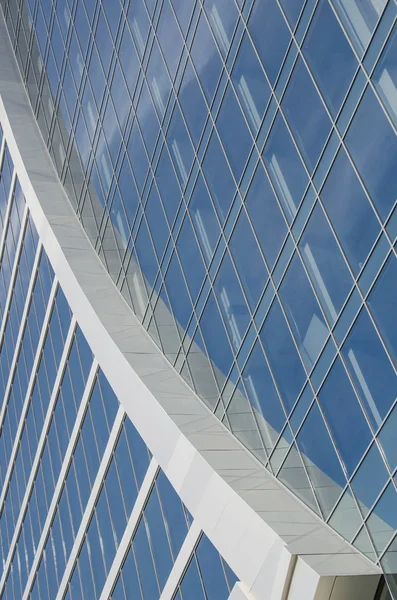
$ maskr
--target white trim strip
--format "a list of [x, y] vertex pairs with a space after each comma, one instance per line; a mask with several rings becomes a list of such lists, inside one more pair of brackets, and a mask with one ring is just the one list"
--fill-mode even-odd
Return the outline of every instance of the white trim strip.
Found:
[[193, 522], [187, 534], [180, 550], [174, 564], [161, 595], [159, 600], [172, 600], [175, 593], [187, 567], [191, 556], [203, 531], [196, 521]]
[[[94, 384], [98, 368], [98, 363], [94, 360], [90, 371], [76, 418], [69, 442], [51, 501], [46, 520], [44, 524], [26, 585], [23, 598], [27, 598], [29, 594], [46, 542], [48, 534], [58, 503], [69, 466], [72, 459], [73, 453], [86, 412], [86, 408], [88, 404]], [[69, 333], [67, 343], [65, 343], [64, 355], [65, 361], [62, 368], [62, 375], [74, 337], [76, 322], [73, 318]], [[46, 423], [46, 428], [42, 428], [45, 433], [42, 448], [40, 445], [40, 456], [43, 449], [48, 427], [48, 423]], [[56, 399], [61, 381], [60, 377], [57, 387], [54, 386], [55, 396], [54, 400]], [[51, 418], [53, 409], [51, 404], [51, 413], [49, 410], [46, 416]], [[20, 515], [23, 514], [21, 509]]]
[[[112, 459], [113, 453], [125, 415], [126, 414], [121, 404], [119, 407], [101, 463], [94, 482], [87, 505], [84, 512], [66, 567], [57, 593], [56, 600], [62, 600], [67, 588], [69, 580], [72, 574], [75, 562], [83, 542], [85, 534], [87, 529], [98, 498], [105, 474]], [[30, 590], [27, 585], [22, 600], [27, 600]]]
[[[52, 416], [53, 410], [57, 397], [65, 366], [73, 339], [76, 321], [72, 318], [54, 385], [38, 444], [35, 456], [17, 521], [0, 583], [0, 598], [7, 577], [12, 558], [24, 518], [26, 509], [36, 475], [43, 449], [46, 441], [47, 433]], [[55, 278], [51, 294], [52, 303], [48, 303], [46, 316], [42, 330], [40, 340], [33, 367], [26, 397], [29, 400], [41, 354], [42, 345], [46, 333], [56, 292], [58, 282]], [[24, 422], [21, 418], [20, 425]], [[28, 404], [27, 400], [25, 408]]]
[[[37, 271], [41, 255], [41, 245], [39, 244], [37, 248], [27, 295], [16, 342], [8, 379], [5, 390], [3, 403], [0, 412], [0, 427], [2, 426], [8, 401], [19, 353], [29, 312], [31, 299], [36, 279]], [[55, 296], [54, 288], [52, 287], [48, 301], [47, 308], [51, 305]], [[37, 351], [40, 349], [45, 337], [42, 329], [37, 347]], [[47, 317], [48, 319], [49, 317], [46, 312], [43, 323], [43, 327], [48, 325]], [[36, 363], [36, 355], [35, 357], [32, 369]], [[29, 383], [27, 389], [29, 391]]]
[[131, 514], [107, 578], [99, 600], [108, 600], [118, 576], [125, 557], [129, 548], [129, 545], [134, 536], [144, 507], [151, 493], [153, 485], [159, 470], [159, 466], [156, 460], [152, 458], [144, 478]]

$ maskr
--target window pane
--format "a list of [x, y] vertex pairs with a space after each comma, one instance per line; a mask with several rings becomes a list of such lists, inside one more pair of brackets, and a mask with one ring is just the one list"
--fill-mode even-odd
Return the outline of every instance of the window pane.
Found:
[[397, 168], [397, 141], [396, 136], [389, 123], [372, 90], [368, 88], [365, 93], [346, 136], [346, 143], [349, 150], [382, 218], [385, 219], [393, 205], [397, 196], [397, 179], [395, 175]]
[[331, 111], [335, 115], [338, 111], [352, 79], [357, 66], [357, 62], [349, 44], [327, 0], [320, 0], [309, 30], [303, 45], [303, 51], [310, 67], [322, 93]]
[[319, 399], [339, 451], [348, 473], [351, 474], [369, 443], [372, 436], [357, 398], [349, 381], [341, 361], [337, 359], [330, 372], [319, 394]]

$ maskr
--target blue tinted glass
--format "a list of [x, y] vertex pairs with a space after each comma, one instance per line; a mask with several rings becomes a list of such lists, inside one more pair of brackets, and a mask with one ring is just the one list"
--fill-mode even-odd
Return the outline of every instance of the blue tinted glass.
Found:
[[156, 141], [159, 129], [157, 118], [146, 84], [144, 84], [142, 89], [137, 111], [137, 115], [143, 137], [149, 156], [152, 154]]
[[141, 485], [146, 473], [150, 460], [148, 451], [146, 446], [128, 416], [124, 422], [124, 426], [127, 437], [131, 455], [134, 465], [136, 477], [139, 485]]
[[99, 371], [98, 378], [100, 385], [105, 410], [107, 417], [109, 432], [112, 427], [114, 420], [118, 410], [119, 404], [117, 398], [114, 393], [102, 371]]
[[380, 15], [386, 3], [386, 0], [333, 0], [333, 3], [344, 25], [348, 32], [350, 37], [359, 53], [362, 54], [368, 43]]
[[296, 254], [289, 266], [283, 282], [280, 289], [280, 295], [289, 321], [297, 342], [304, 361], [308, 369], [312, 367], [318, 356], [328, 336], [329, 331], [325, 323], [319, 306], [299, 258]]
[[150, 287], [149, 290], [153, 287], [159, 268], [158, 263], [145, 221], [142, 221], [139, 230], [135, 243], [135, 250], [142, 271]]
[[250, 401], [255, 410], [262, 415], [267, 423], [278, 432], [280, 432], [285, 422], [285, 415], [264, 355], [259, 341], [257, 341], [248, 360], [243, 372], [243, 378]]
[[142, 55], [144, 50], [145, 45], [149, 30], [149, 21], [143, 0], [138, 0], [129, 4], [127, 16], [136, 44], [139, 54]]
[[[374, 508], [372, 514], [367, 521], [367, 526], [377, 551], [381, 553], [389, 541], [392, 535], [397, 529], [397, 516], [395, 508], [397, 504], [397, 491], [391, 482], [382, 494], [380, 499]], [[379, 528], [379, 520], [382, 520], [382, 526]]]
[[130, 514], [137, 496], [137, 486], [135, 480], [133, 464], [130, 455], [129, 447], [125, 431], [125, 429], [123, 428], [115, 450], [115, 456], [118, 472], [119, 472], [124, 501], [128, 517]]
[[207, 149], [203, 164], [203, 171], [206, 179], [221, 222], [225, 220], [236, 190], [234, 182], [222, 148], [219, 142], [218, 137], [214, 131]]
[[116, 466], [115, 462], [113, 460], [106, 475], [105, 483], [108, 499], [111, 518], [117, 542], [119, 545], [127, 523], [121, 488]]
[[387, 347], [396, 365], [397, 363], [397, 325], [395, 317], [395, 308], [397, 305], [397, 287], [395, 283], [397, 280], [397, 258], [392, 254], [383, 268], [379, 277], [369, 297], [368, 301], [383, 336], [386, 341]]
[[397, 125], [397, 25], [395, 24], [391, 35], [372, 78], [379, 93], [396, 125]]
[[[177, 248], [179, 256], [189, 289], [193, 298], [197, 298], [198, 293], [205, 276], [205, 269], [204, 264], [192, 227], [190, 219], [186, 216], [179, 234], [177, 242]], [[194, 269], [190, 268], [194, 264]]]
[[385, 422], [379, 434], [378, 438], [381, 444], [383, 451], [392, 470], [394, 470], [397, 466], [397, 407], [395, 407]]
[[[380, 493], [381, 489], [385, 486], [388, 478], [388, 474], [376, 444], [373, 444], [357, 472], [352, 481], [352, 488], [359, 502], [362, 513], [366, 515]], [[371, 485], [367, 485], [370, 480]]]
[[246, 124], [235, 96], [230, 84], [226, 91], [220, 111], [216, 122], [219, 133], [233, 172], [238, 181], [240, 179], [252, 145], [252, 140]]
[[173, 313], [176, 319], [185, 331], [186, 330], [192, 311], [192, 306], [183, 277], [179, 261], [176, 253], [174, 253], [167, 271], [165, 279], [165, 282]]
[[246, 198], [245, 203], [263, 252], [270, 268], [272, 267], [278, 254], [286, 235], [287, 229], [280, 209], [268, 179], [260, 163], [257, 168]]
[[193, 160], [193, 150], [184, 121], [183, 122], [182, 114], [178, 106], [176, 104], [172, 117], [167, 136], [169, 150], [172, 158], [179, 181], [182, 187], [186, 185]]
[[282, 102], [282, 107], [292, 130], [293, 134], [310, 170], [314, 169], [331, 128], [331, 123], [323, 104], [304, 64], [302, 59], [299, 58], [294, 69], [291, 79], [289, 83]]
[[169, 94], [171, 90], [171, 83], [157, 41], [154, 41], [149, 63], [147, 69], [146, 74], [152, 94], [153, 99], [159, 115], [163, 117], [165, 113]]
[[304, 0], [281, 0], [281, 4], [284, 9], [288, 19], [292, 27], [294, 27], [297, 21], [304, 3]]
[[[318, 406], [314, 403], [300, 431], [297, 439], [308, 474], [315, 489], [316, 495], [322, 509], [327, 517], [346, 482], [346, 480], [341, 465], [331, 441]], [[337, 485], [325, 485], [321, 478], [320, 474], [323, 474], [332, 480]]]
[[167, 244], [170, 233], [163, 209], [158, 195], [156, 186], [152, 185], [149, 197], [145, 209], [145, 214], [149, 228], [157, 254], [159, 260], [161, 260]]
[[229, 0], [206, 0], [205, 7], [211, 27], [221, 52], [225, 57], [227, 54], [236, 24], [238, 15], [236, 7], [234, 3], [230, 3]]
[[271, 83], [274, 83], [281, 66], [282, 61], [287, 49], [290, 40], [290, 36], [287, 25], [277, 4], [271, 0], [256, 0], [249, 22], [249, 28]]
[[182, 39], [172, 10], [168, 0], [164, 0], [162, 9], [157, 28], [157, 34], [171, 77], [174, 78], [178, 64], [180, 55], [183, 45]]
[[176, 492], [163, 472], [161, 471], [157, 478], [157, 487], [163, 512], [167, 525], [174, 557], [176, 557], [186, 536], [188, 528], [182, 503]]
[[201, 174], [197, 181], [189, 207], [192, 220], [203, 254], [207, 264], [211, 261], [215, 247], [220, 235], [220, 231], [219, 222], [216, 216], [215, 210]]
[[209, 356], [216, 364], [223, 374], [227, 374], [230, 368], [233, 359], [230, 347], [222, 321], [212, 292], [208, 301], [200, 321], [201, 330], [207, 347]]
[[156, 171], [156, 179], [163, 204], [169, 223], [172, 224], [174, 220], [181, 196], [180, 190], [174, 170], [168, 153], [164, 146]]
[[185, 573], [181, 583], [181, 588], [184, 598], [188, 599], [201, 600], [206, 600], [202, 586], [199, 573], [195, 554], [194, 554], [187, 569], [186, 573]]
[[358, 272], [365, 261], [379, 231], [379, 224], [365, 194], [363, 189], [344, 150], [340, 149], [321, 193], [321, 197], [345, 252], [354, 271]]
[[225, 600], [229, 597], [229, 592], [224, 572], [219, 553], [213, 545], [204, 534], [196, 550], [197, 559], [202, 577], [206, 594], [208, 600]]
[[261, 66], [251, 43], [249, 36], [246, 33], [243, 38], [232, 74], [232, 79], [243, 109], [251, 127], [254, 133], [258, 131], [267, 104], [270, 96], [270, 89]]
[[260, 334], [261, 339], [277, 384], [281, 392], [281, 396], [288, 411], [291, 409], [301, 389], [305, 380], [305, 373], [283, 315], [278, 301], [276, 299], [267, 317], [264, 325]]
[[150, 536], [150, 541], [159, 580], [160, 589], [163, 589], [172, 567], [173, 562], [172, 558], [166, 530], [156, 490], [154, 487], [145, 509], [145, 515]]
[[346, 374], [341, 362], [338, 358], [330, 371], [319, 395], [320, 404], [324, 411], [328, 424], [348, 473], [351, 474], [369, 443], [371, 439], [371, 434], [360, 405]]
[[220, 56], [211, 33], [209, 29], [204, 15], [202, 14], [199, 21], [191, 51], [192, 59], [197, 71], [198, 76], [208, 101], [212, 100], [222, 68], [222, 64]]
[[295, 214], [308, 182], [308, 179], [302, 163], [281, 115], [278, 115], [274, 124], [267, 143], [264, 150], [263, 155], [268, 171], [280, 200], [288, 219], [291, 221]]
[[141, 584], [145, 600], [158, 600], [159, 596], [159, 591], [152, 558], [145, 527], [144, 519], [142, 517], [133, 541]]
[[108, 571], [111, 566], [116, 550], [116, 548], [113, 531], [107, 499], [104, 486], [99, 497], [99, 499], [95, 509], [100, 535], [103, 541], [104, 561]]
[[346, 38], [327, 0], [320, 0], [308, 33], [303, 46], [305, 56], [323, 95], [332, 113], [336, 114], [340, 107], [352, 79], [357, 66], [357, 62]]
[[[397, 196], [397, 180], [394, 176], [397, 168], [397, 139], [372, 90], [368, 88], [365, 93], [346, 136], [346, 143], [349, 150], [382, 218], [385, 219], [393, 205]], [[371, 139], [371, 145], [367, 141]]]
[[141, 592], [138, 578], [136, 565], [134, 557], [133, 549], [131, 547], [124, 564], [122, 568], [122, 575], [123, 581], [125, 588], [127, 599], [133, 599], [139, 600], [141, 597]]
[[[148, 168], [148, 162], [144, 147], [137, 123], [135, 122], [130, 134], [127, 147], [128, 155], [130, 159], [133, 172], [135, 176], [135, 179], [139, 192], [142, 192], [143, 186], [145, 181]], [[127, 205], [129, 204], [128, 195], [124, 200]], [[129, 213], [133, 214], [133, 210], [129, 209]], [[130, 168], [125, 164], [125, 170]], [[132, 181], [130, 185], [133, 185]]]
[[368, 315], [367, 311], [363, 309], [343, 347], [343, 351], [348, 368], [356, 384], [357, 389], [375, 430], [381, 425], [382, 421], [395, 399], [396, 381], [396, 375]]
[[106, 579], [105, 566], [103, 560], [101, 548], [103, 544], [103, 540], [99, 536], [98, 528], [95, 516], [92, 519], [87, 532], [87, 541], [89, 545], [94, 581], [97, 593], [101, 591]]
[[249, 315], [247, 305], [228, 253], [226, 253], [219, 270], [215, 281], [214, 286], [221, 312], [234, 348], [237, 352], [240, 346], [249, 321]]
[[319, 205], [316, 205], [300, 243], [301, 254], [306, 266], [319, 299], [331, 322], [335, 319], [352, 286], [352, 280], [334, 237]]
[[232, 236], [230, 240], [230, 247], [244, 290], [248, 297], [249, 302], [252, 309], [255, 307], [264, 288], [268, 278], [268, 272], [244, 209], [243, 209], [240, 214]]
[[[187, 64], [178, 97], [185, 118], [194, 144], [197, 145], [199, 141], [207, 116], [207, 111], [203, 95], [199, 85], [190, 61]], [[185, 4], [184, 0], [179, 0], [181, 3]]]
[[193, 7], [195, 3], [194, 0], [170, 0], [173, 6], [178, 20], [183, 33], [186, 34], [188, 27]]

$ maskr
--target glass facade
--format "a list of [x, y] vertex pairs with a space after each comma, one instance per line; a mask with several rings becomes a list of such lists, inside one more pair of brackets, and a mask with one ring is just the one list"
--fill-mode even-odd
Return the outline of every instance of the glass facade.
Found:
[[[128, 549], [116, 575], [112, 598], [141, 598], [145, 600], [158, 600], [190, 528], [193, 519], [163, 472], [157, 467], [150, 482], [151, 454], [132, 423], [126, 415], [94, 357], [72, 313], [43, 248], [20, 187], [6, 142], [0, 128], [0, 291], [1, 321], [0, 380], [2, 400], [0, 410], [0, 595], [5, 600], [99, 599], [114, 562], [121, 559], [117, 554], [122, 539], [127, 535]], [[208, 556], [216, 556], [223, 569], [210, 576], [212, 586], [229, 589], [237, 578], [207, 539]], [[142, 504], [135, 529], [129, 533], [130, 518], [138, 500]], [[140, 499], [141, 486], [149, 477], [149, 491]], [[210, 565], [205, 565], [203, 572], [209, 574]]]
[[[397, 321], [395, 317], [397, 302], [397, 207], [397, 2], [390, 0], [0, 0], [33, 110], [61, 181], [95, 249], [127, 302], [167, 359], [228, 429], [281, 481], [342, 536], [391, 575], [396, 572], [397, 488]], [[160, 565], [153, 550], [153, 590], [161, 590], [166, 564], [171, 565], [175, 552], [171, 541]], [[186, 576], [208, 597], [198, 549]], [[4, 197], [11, 184], [12, 169], [5, 149], [2, 182]], [[99, 582], [82, 582], [79, 556], [73, 575], [92, 594]], [[12, 231], [3, 253], [12, 262], [16, 235]], [[133, 540], [130, 553], [139, 577], [139, 561]], [[143, 514], [139, 531], [150, 530], [149, 515]], [[90, 558], [88, 533], [80, 563]], [[7, 426], [12, 437], [18, 406]], [[116, 593], [128, 594], [121, 576]], [[89, 489], [79, 491], [82, 511]], [[9, 290], [6, 260], [3, 289]], [[87, 464], [86, 486], [93, 481]], [[156, 482], [156, 503], [163, 502]]]

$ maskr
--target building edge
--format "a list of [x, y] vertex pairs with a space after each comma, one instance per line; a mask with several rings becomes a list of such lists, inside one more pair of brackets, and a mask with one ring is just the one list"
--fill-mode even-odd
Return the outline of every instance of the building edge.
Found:
[[171, 366], [137, 320], [112, 281], [90, 243], [69, 202], [58, 178], [32, 112], [9, 41], [7, 30], [0, 10], [0, 120], [24, 195], [43, 244], [71, 308], [99, 364], [128, 415], [198, 524], [228, 562], [241, 581], [232, 593], [238, 598], [260, 598], [263, 589], [269, 590], [269, 598], [282, 600], [303, 597], [319, 600], [343, 598], [373, 598], [381, 570], [338, 535], [267, 471], [213, 415]]

